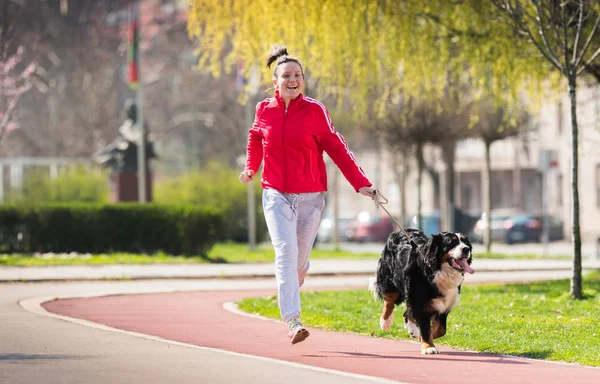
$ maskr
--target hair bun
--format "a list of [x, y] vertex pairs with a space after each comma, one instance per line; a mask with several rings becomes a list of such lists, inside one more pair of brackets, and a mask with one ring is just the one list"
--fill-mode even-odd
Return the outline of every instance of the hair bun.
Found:
[[285, 46], [285, 45], [278, 44], [274, 44], [271, 48], [270, 54], [268, 56], [266, 62], [267, 67], [270, 68], [271, 64], [276, 61], [279, 57], [284, 56], [288, 56], [288, 52], [286, 47]]
[[272, 54], [278, 57], [285, 55], [289, 55], [288, 54], [287, 48], [283, 45], [282, 45], [277, 44], [272, 47]]

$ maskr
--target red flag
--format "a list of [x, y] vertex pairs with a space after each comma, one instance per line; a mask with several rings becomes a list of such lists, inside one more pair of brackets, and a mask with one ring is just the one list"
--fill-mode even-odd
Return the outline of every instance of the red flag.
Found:
[[136, 89], [138, 86], [138, 79], [139, 63], [138, 59], [139, 41], [139, 35], [138, 20], [135, 8], [131, 7], [130, 20], [128, 34], [128, 82], [131, 89]]

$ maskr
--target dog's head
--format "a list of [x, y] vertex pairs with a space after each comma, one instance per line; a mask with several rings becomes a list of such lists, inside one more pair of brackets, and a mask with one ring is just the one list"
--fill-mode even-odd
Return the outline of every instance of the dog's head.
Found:
[[442, 232], [431, 237], [429, 241], [429, 250], [430, 264], [433, 263], [439, 267], [444, 263], [448, 263], [452, 268], [462, 273], [466, 272], [472, 274], [475, 272], [470, 266], [472, 259], [472, 246], [466, 235], [460, 233]]

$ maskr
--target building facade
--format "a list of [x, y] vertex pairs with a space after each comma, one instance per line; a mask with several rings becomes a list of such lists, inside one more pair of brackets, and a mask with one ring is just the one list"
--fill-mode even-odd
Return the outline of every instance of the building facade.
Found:
[[[492, 174], [491, 178], [492, 208], [515, 208], [533, 214], [551, 214], [564, 222], [565, 238], [569, 240], [572, 226], [572, 205], [571, 116], [568, 94], [558, 99], [543, 104], [537, 117], [531, 121], [530, 132], [524, 137], [506, 139], [493, 143], [490, 149]], [[579, 189], [581, 234], [584, 242], [595, 242], [600, 236], [600, 86], [587, 87], [581, 86], [578, 93], [579, 157]], [[457, 143], [455, 169], [455, 203], [457, 208], [470, 215], [479, 216], [483, 210], [484, 143], [479, 139], [467, 139]], [[400, 213], [400, 188], [393, 171], [393, 159], [387, 151], [355, 152], [355, 156], [371, 180], [389, 200], [388, 210], [396, 215]], [[333, 216], [333, 206], [337, 195], [339, 217], [354, 217], [364, 211], [374, 215], [385, 214], [377, 211], [372, 202], [356, 194], [332, 165], [329, 172], [330, 192], [328, 198], [327, 214]], [[440, 172], [443, 168], [439, 149], [431, 147], [426, 149], [425, 154], [429, 170], [423, 173], [422, 198], [422, 212], [426, 214], [439, 211], [441, 203], [439, 197], [441, 179]], [[411, 162], [405, 184], [406, 214], [412, 215], [416, 214], [417, 200], [417, 187], [416, 164]]]

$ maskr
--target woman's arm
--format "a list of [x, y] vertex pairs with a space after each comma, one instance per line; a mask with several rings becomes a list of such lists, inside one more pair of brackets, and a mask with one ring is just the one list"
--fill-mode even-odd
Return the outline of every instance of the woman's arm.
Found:
[[317, 141], [322, 148], [336, 164], [342, 173], [356, 191], [364, 195], [372, 194], [373, 188], [364, 171], [358, 164], [353, 154], [350, 150], [343, 136], [335, 130], [327, 110], [322, 104], [318, 103], [320, 108], [315, 108], [313, 117], [316, 130]]

